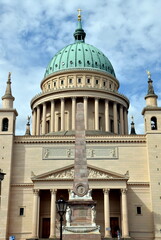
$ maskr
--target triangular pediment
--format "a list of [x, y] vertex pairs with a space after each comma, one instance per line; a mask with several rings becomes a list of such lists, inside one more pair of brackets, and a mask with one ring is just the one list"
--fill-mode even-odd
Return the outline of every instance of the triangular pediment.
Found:
[[[70, 180], [74, 179], [74, 164], [73, 164], [66, 167], [51, 171], [39, 175], [35, 175], [32, 171], [32, 175], [31, 177], [32, 181], [44, 181], [63, 180]], [[88, 179], [91, 180], [106, 180], [104, 179], [111, 180], [127, 180], [128, 178], [128, 172], [125, 174], [124, 175], [110, 171], [106, 170], [90, 165], [87, 166], [88, 170]]]

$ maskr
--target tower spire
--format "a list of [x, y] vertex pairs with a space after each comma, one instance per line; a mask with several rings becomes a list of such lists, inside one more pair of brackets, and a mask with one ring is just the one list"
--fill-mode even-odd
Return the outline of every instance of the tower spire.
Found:
[[8, 73], [8, 77], [7, 84], [5, 94], [2, 98], [3, 109], [4, 108], [13, 108], [13, 102], [15, 98], [12, 96], [11, 85], [11, 72]]
[[135, 124], [133, 120], [134, 120], [134, 117], [132, 115], [131, 120], [132, 120], [131, 123], [131, 130], [130, 134], [132, 135], [136, 135], [135, 126]]
[[84, 42], [86, 34], [83, 29], [82, 27], [81, 16], [81, 11], [83, 10], [79, 9], [77, 10], [78, 12], [78, 22], [77, 27], [74, 33], [75, 42]]
[[147, 70], [146, 73], [147, 71], [148, 79], [148, 93], [146, 94], [156, 94], [154, 93], [153, 82], [151, 78], [151, 74], [150, 71]]
[[146, 72], [148, 76], [148, 89], [146, 97], [145, 95], [146, 105], [149, 106], [157, 106], [157, 100], [158, 96], [156, 95], [154, 91], [153, 82], [151, 78], [151, 74], [149, 70], [146, 70]]

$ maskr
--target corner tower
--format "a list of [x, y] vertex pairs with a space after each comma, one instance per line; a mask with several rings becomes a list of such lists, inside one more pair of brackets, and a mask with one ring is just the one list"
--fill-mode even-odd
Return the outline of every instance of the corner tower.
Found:
[[33, 114], [32, 129], [32, 135], [58, 134], [61, 135], [73, 135], [75, 131], [75, 123], [76, 105], [79, 101], [84, 103], [85, 128], [87, 136], [92, 134], [96, 135], [117, 134], [123, 135], [128, 133], [127, 110], [128, 112], [129, 103], [128, 99], [123, 95], [118, 92], [119, 86], [119, 82], [116, 77], [114, 69], [111, 63], [104, 53], [97, 48], [89, 44], [85, 43], [86, 34], [82, 27], [81, 16], [79, 11], [77, 27], [74, 33], [74, 43], [66, 46], [57, 53], [48, 64], [43, 80], [41, 82], [41, 88], [42, 92], [36, 96], [31, 101], [31, 106]]
[[143, 110], [142, 113], [144, 117], [145, 129], [147, 149], [147, 154], [149, 174], [150, 189], [151, 199], [152, 200], [151, 209], [153, 216], [155, 229], [154, 232], [154, 239], [159, 239], [160, 237], [160, 230], [161, 214], [157, 214], [161, 212], [161, 200], [160, 187], [161, 181], [160, 183], [161, 167], [161, 107], [157, 107], [157, 96], [154, 91], [153, 85], [153, 81], [152, 81], [150, 72], [146, 72], [148, 73], [148, 92], [146, 96], [145, 97], [146, 102], [146, 106]]
[[0, 200], [1, 198], [0, 205], [0, 224], [1, 228], [0, 235], [0, 239], [7, 239], [7, 232], [8, 216], [9, 206], [10, 188], [11, 174], [13, 147], [13, 142], [15, 131], [15, 126], [16, 116], [18, 115], [16, 110], [14, 108], [13, 110], [13, 105], [14, 97], [12, 96], [11, 85], [11, 75], [9, 72], [8, 79], [5, 94], [2, 98], [2, 108], [0, 108], [0, 166], [6, 174], [5, 178], [2, 185]]
[[147, 94], [145, 97], [146, 102], [146, 106], [143, 110], [142, 113], [144, 117], [145, 131], [147, 133], [149, 132], [154, 133], [157, 131], [161, 131], [161, 108], [157, 106], [157, 100], [158, 96], [156, 95], [154, 91], [153, 82], [151, 78], [151, 75], [149, 71], [147, 71], [148, 77], [148, 89]]

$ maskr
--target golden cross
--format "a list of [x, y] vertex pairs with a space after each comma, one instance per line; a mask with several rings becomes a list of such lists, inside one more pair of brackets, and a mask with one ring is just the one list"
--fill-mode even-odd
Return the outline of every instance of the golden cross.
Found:
[[83, 10], [79, 9], [77, 10], [78, 12], [78, 20], [81, 20], [81, 11]]

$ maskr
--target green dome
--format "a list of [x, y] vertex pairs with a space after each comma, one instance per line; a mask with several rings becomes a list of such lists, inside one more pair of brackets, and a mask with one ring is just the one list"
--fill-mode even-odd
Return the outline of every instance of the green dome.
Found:
[[86, 34], [82, 28], [81, 21], [81, 19], [78, 19], [78, 25], [76, 30], [75, 31], [74, 35], [75, 39], [75, 43], [69, 45], [65, 47], [56, 54], [52, 59], [48, 65], [45, 73], [45, 77], [49, 76], [48, 75], [59, 71], [77, 69], [81, 69], [94, 70], [106, 72], [114, 76], [115, 78], [115, 73], [113, 68], [109, 60], [108, 59], [100, 50], [93, 46], [85, 43], [84, 41]]

